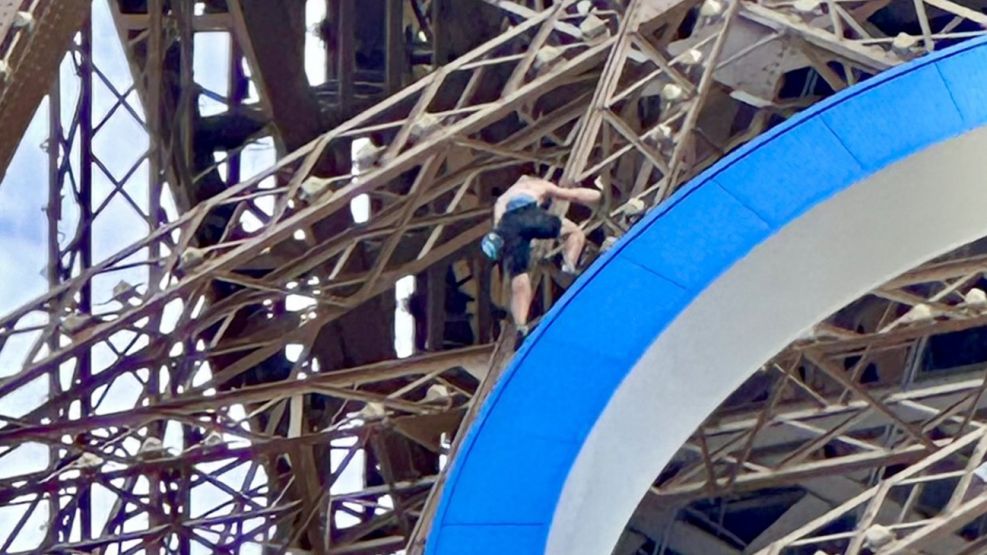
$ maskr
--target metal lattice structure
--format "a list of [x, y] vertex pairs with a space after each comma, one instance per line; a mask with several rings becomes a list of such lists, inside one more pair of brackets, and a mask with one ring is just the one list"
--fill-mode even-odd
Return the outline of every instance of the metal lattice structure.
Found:
[[644, 501], [624, 538], [625, 548], [642, 543], [642, 538], [675, 520], [700, 518], [705, 511], [730, 511], [731, 505], [789, 497], [788, 518], [777, 517], [750, 540], [730, 537], [720, 549], [770, 553], [859, 552], [872, 529], [901, 540], [889, 552], [978, 553], [980, 543], [969, 544], [962, 538], [977, 538], [982, 499], [974, 471], [983, 463], [983, 447], [976, 447], [983, 425], [985, 379], [978, 349], [952, 350], [957, 338], [975, 341], [984, 326], [982, 243], [970, 245], [897, 278], [819, 323], [768, 363], [713, 414], [662, 473]]
[[[30, 24], [1, 25], [7, 80], [0, 91], [0, 117], [26, 122], [42, 95], [27, 95], [36, 80], [51, 84], [49, 291], [0, 319], [0, 353], [20, 358], [0, 381], [0, 400], [42, 384], [48, 393], [22, 415], [2, 417], [0, 449], [39, 444], [50, 454], [44, 470], [0, 479], [1, 504], [23, 508], [22, 523], [1, 540], [6, 553], [39, 514], [47, 514], [45, 531], [27, 551], [239, 552], [248, 548], [323, 553], [419, 552], [454, 443], [510, 356], [500, 276], [472, 247], [487, 230], [492, 196], [524, 170], [601, 187], [606, 207], [592, 214], [572, 211], [591, 237], [591, 255], [606, 248], [640, 216], [727, 152], [832, 93], [933, 49], [979, 34], [987, 20], [979, 4], [944, 0], [794, 2], [691, 0], [476, 2], [332, 2], [323, 35], [330, 54], [328, 82], [313, 89], [304, 79], [297, 8], [258, 0], [194, 1], [109, 2], [138, 98], [114, 87], [115, 109], [129, 112], [148, 134], [147, 151], [122, 178], [105, 171], [114, 192], [134, 205], [151, 231], [117, 253], [96, 261], [86, 231], [101, 212], [91, 193], [103, 159], [92, 148], [102, 123], [92, 115], [92, 85], [108, 79], [92, 59], [86, 1], [66, 9], [41, 1], [0, 8], [0, 22], [31, 13]], [[725, 405], [697, 434], [646, 497], [619, 552], [632, 554], [667, 535], [668, 508], [850, 471], [870, 472], [876, 484], [831, 501], [819, 518], [835, 518], [865, 502], [871, 516], [936, 463], [981, 449], [982, 367], [929, 386], [913, 384], [915, 362], [932, 337], [982, 328], [984, 315], [962, 297], [985, 269], [981, 251], [974, 247], [897, 279], [823, 324], [817, 334], [781, 353], [751, 383], [771, 386], [769, 397]], [[422, 284], [418, 354], [398, 360], [391, 346], [394, 283], [412, 275]], [[230, 37], [228, 94], [212, 94], [197, 84], [193, 64], [197, 33], [218, 33]], [[983, 514], [983, 498], [964, 499], [973, 468], [967, 463], [954, 498], [937, 517], [913, 522], [899, 547]], [[80, 95], [72, 119], [61, 122], [55, 69], [67, 51], [78, 73]], [[274, 166], [241, 180], [240, 156], [252, 140], [272, 135], [280, 153]], [[545, 248], [536, 311], [546, 311], [568, 284]], [[379, 21], [383, 62], [371, 69], [355, 39], [367, 20]], [[72, 242], [58, 242], [59, 198], [68, 189], [81, 216]], [[826, 522], [806, 519], [772, 539], [775, 550], [805, 542]], [[105, 411], [104, 402], [120, 383], [139, 391], [131, 409]], [[340, 494], [334, 486], [348, 467], [362, 464], [363, 487]], [[123, 273], [142, 278], [106, 299], [92, 297]], [[218, 97], [227, 112], [203, 117], [196, 106], [199, 95]], [[349, 213], [352, 200], [369, 197], [370, 220], [357, 223]], [[479, 13], [488, 26], [477, 33], [457, 33], [457, 25]], [[131, 198], [140, 165], [146, 164], [146, 200]], [[378, 147], [353, 164], [352, 143], [359, 138]], [[96, 489], [112, 506], [101, 523], [92, 504]], [[868, 361], [880, 360], [880, 380], [860, 384]], [[473, 299], [472, 313], [452, 308], [462, 289]], [[166, 189], [178, 210], [171, 218], [161, 204]], [[901, 316], [920, 303], [933, 317]], [[867, 526], [844, 539], [861, 546]], [[165, 449], [166, 434], [179, 438], [180, 450]], [[883, 480], [883, 468], [914, 465]], [[465, 339], [450, 330], [467, 320]], [[843, 447], [820, 459], [833, 441]], [[340, 514], [357, 523], [341, 527]]]

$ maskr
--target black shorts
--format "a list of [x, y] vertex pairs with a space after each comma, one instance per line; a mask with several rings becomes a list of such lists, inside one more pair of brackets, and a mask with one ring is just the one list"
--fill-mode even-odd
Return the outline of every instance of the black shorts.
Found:
[[561, 218], [551, 214], [534, 203], [504, 213], [498, 226], [498, 232], [504, 241], [503, 252], [503, 261], [510, 276], [514, 276], [528, 272], [530, 261], [530, 242], [534, 239], [550, 239], [559, 237], [561, 230]]

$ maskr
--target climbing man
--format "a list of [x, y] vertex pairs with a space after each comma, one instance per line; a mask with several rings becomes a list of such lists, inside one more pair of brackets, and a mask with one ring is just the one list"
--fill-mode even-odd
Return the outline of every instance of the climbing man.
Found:
[[486, 235], [480, 244], [484, 252], [492, 260], [502, 259], [506, 270], [511, 280], [511, 312], [518, 331], [518, 346], [528, 333], [528, 314], [533, 294], [529, 271], [531, 240], [536, 239], [549, 239], [560, 238], [563, 242], [563, 271], [575, 275], [586, 238], [582, 230], [570, 220], [553, 215], [546, 210], [552, 199], [575, 202], [591, 207], [601, 199], [601, 192], [592, 189], [560, 187], [549, 181], [525, 174], [498, 198], [494, 206], [493, 231]]

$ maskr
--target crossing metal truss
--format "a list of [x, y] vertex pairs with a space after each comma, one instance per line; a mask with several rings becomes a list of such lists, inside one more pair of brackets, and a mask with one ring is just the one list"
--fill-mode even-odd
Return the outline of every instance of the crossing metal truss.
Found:
[[0, 3], [0, 122], [4, 132], [0, 140], [0, 176], [4, 175], [7, 167], [34, 112], [41, 101], [74, 34], [78, 31], [90, 8], [90, 0], [82, 0], [64, 3], [53, 0], [6, 0]]
[[[940, 336], [980, 330], [987, 325], [987, 303], [983, 298], [983, 276], [987, 266], [982, 247], [975, 244], [895, 278], [812, 328], [762, 368], [702, 425], [664, 470], [640, 506], [639, 515], [661, 512], [672, 506], [685, 509], [700, 499], [739, 499], [774, 488], [805, 487], [809, 493], [838, 502], [832, 511], [808, 510], [803, 514], [817, 518], [797, 529], [776, 528], [768, 553], [800, 553], [810, 545], [829, 553], [858, 553], [872, 524], [886, 525], [900, 540], [888, 554], [922, 545], [930, 553], [976, 552], [983, 547], [960, 541], [951, 534], [987, 511], [981, 495], [958, 511], [958, 501], [915, 509], [915, 503], [928, 481], [956, 481], [956, 500], [966, 495], [973, 469], [983, 463], [983, 448], [972, 449], [984, 430], [987, 382], [982, 362], [957, 368], [925, 369], [929, 342]], [[856, 518], [857, 533], [821, 530], [842, 518]], [[913, 494], [887, 496], [892, 487], [897, 493], [914, 485]], [[938, 547], [925, 545], [937, 537]], [[803, 522], [793, 521], [787, 525], [794, 528]]]
[[[924, 31], [917, 37], [887, 36], [867, 20], [887, 3], [826, 1], [788, 3], [667, 0], [598, 3], [588, 12], [571, 0], [550, 5], [497, 2], [512, 25], [501, 34], [279, 160], [274, 166], [195, 205], [181, 201], [206, 173], [188, 171], [186, 112], [164, 119], [155, 95], [162, 78], [155, 65], [176, 35], [183, 50], [182, 84], [191, 85], [188, 53], [197, 15], [158, 11], [164, 4], [152, 1], [147, 19], [117, 16], [130, 50], [143, 40], [150, 64], [132, 63], [153, 132], [153, 180], [166, 179], [184, 212], [117, 254], [89, 265], [0, 321], [0, 352], [11, 348], [11, 337], [29, 341], [20, 371], [0, 380], [0, 403], [38, 380], [55, 383], [71, 375], [70, 386], [55, 390], [27, 414], [3, 420], [0, 445], [44, 444], [54, 453], [46, 471], [0, 481], [3, 503], [59, 507], [42, 549], [116, 548], [121, 552], [181, 552], [194, 545], [218, 552], [236, 552], [247, 542], [275, 548], [296, 545], [303, 536], [313, 552], [376, 553], [396, 550], [412, 539], [412, 553], [420, 548], [442, 477], [438, 463], [432, 475], [368, 485], [361, 491], [329, 495], [333, 485], [359, 451], [378, 453], [383, 476], [399, 454], [387, 452], [393, 434], [411, 438], [438, 456], [465, 425], [489, 386], [509, 355], [502, 342], [323, 374], [311, 350], [322, 327], [392, 287], [398, 279], [461, 258], [489, 227], [489, 175], [530, 164], [546, 176], [596, 184], [604, 190], [605, 208], [581, 219], [597, 249], [605, 248], [643, 213], [722, 155], [822, 97], [933, 48], [980, 32], [965, 30], [983, 22], [980, 13], [947, 1], [905, 3]], [[374, 164], [358, 175], [327, 175], [317, 170], [327, 154], [359, 137], [384, 137]], [[93, 282], [135, 265], [148, 270], [149, 280], [115, 303], [86, 302]], [[364, 193], [372, 205], [370, 221], [320, 236], [312, 231]], [[285, 379], [231, 386], [290, 345], [301, 351]], [[144, 389], [132, 410], [99, 413], [99, 403], [114, 386], [126, 382]], [[93, 521], [83, 513], [94, 487], [106, 489], [117, 501], [103, 527], [73, 523]], [[546, 309], [566, 281], [548, 268], [540, 287]], [[192, 514], [192, 498], [219, 489], [223, 500], [202, 514]], [[835, 342], [800, 347], [801, 359], [827, 361]], [[802, 69], [811, 74], [806, 87], [794, 94], [783, 88], [787, 76]], [[916, 431], [866, 398], [857, 410], [886, 417], [906, 431]], [[182, 437], [181, 454], [164, 450], [161, 440], [172, 429]], [[291, 312], [283, 305], [289, 296], [308, 298], [309, 308]], [[359, 525], [340, 529], [333, 523], [342, 512], [361, 520]], [[249, 312], [247, 328], [227, 334], [231, 321]], [[202, 23], [236, 26], [235, 12]], [[369, 256], [369, 270], [354, 270], [357, 251]], [[831, 372], [851, 392], [861, 391], [846, 374]], [[907, 435], [926, 451], [939, 440]], [[235, 290], [217, 301], [210, 293], [217, 287]], [[95, 352], [111, 361], [92, 367]], [[952, 414], [936, 427], [957, 425]], [[226, 485], [232, 475], [242, 487]]]
[[[111, 135], [122, 128], [115, 123], [126, 119], [145, 136], [130, 137], [136, 145], [151, 132], [139, 106], [127, 99], [134, 85], [112, 80], [94, 60], [88, 2], [80, 2], [59, 13], [40, 2], [18, 13], [19, 24], [7, 38], [14, 41], [43, 40], [35, 17], [47, 18], [46, 28], [56, 24], [67, 34], [68, 45], [52, 60], [46, 44], [21, 44], [21, 48], [43, 49], [24, 71], [24, 79], [10, 84], [10, 94], [16, 95], [18, 86], [39, 86], [37, 101], [45, 92], [42, 83], [52, 83], [47, 90], [48, 139], [42, 146], [48, 152], [48, 201], [45, 207], [48, 242], [46, 277], [52, 288], [82, 275], [93, 263], [95, 230], [135, 224], [138, 234], [156, 227], [167, 219], [161, 205], [161, 183], [143, 179], [153, 156], [148, 149], [129, 159], [117, 149], [107, 147]], [[55, 495], [39, 496], [28, 503], [14, 494], [26, 483], [13, 477], [9, 466], [5, 474], [4, 505], [26, 507], [13, 529], [7, 530], [0, 544], [0, 552], [14, 552], [33, 542], [51, 546], [67, 539], [74, 522], [78, 527], [76, 533], [87, 539], [93, 536], [92, 484], [76, 483], [71, 501]], [[3, 408], [5, 425], [16, 421], [21, 410], [40, 389], [49, 397], [70, 397], [73, 383], [87, 380], [106, 354], [86, 352], [78, 359], [72, 372], [53, 373], [9, 399]], [[125, 280], [141, 275], [139, 262], [112, 277], [118, 280], [113, 288], [114, 299], [124, 301], [135, 292]], [[57, 441], [48, 444], [48, 475], [59, 475], [73, 459], [72, 454], [56, 446]], [[76, 292], [76, 304], [82, 312], [90, 313], [103, 299], [94, 299], [92, 283], [85, 283]], [[83, 418], [99, 407], [102, 398], [81, 397], [68, 411]], [[18, 444], [9, 442], [3, 449], [4, 464], [24, 469], [24, 451], [17, 452]], [[11, 356], [39, 347], [19, 343], [18, 334], [6, 334], [0, 339]], [[27, 330], [44, 325], [50, 316], [35, 312], [22, 321]], [[10, 116], [30, 121], [33, 110], [20, 106], [22, 113]], [[156, 257], [153, 249], [133, 258], [134, 262]], [[12, 373], [11, 358], [4, 358], [4, 374]], [[124, 212], [131, 214], [126, 223], [114, 219]], [[51, 336], [45, 348], [57, 346], [58, 337]], [[104, 94], [94, 97], [94, 87], [100, 87]], [[77, 5], [86, 8], [74, 18]], [[110, 290], [105, 276], [101, 290]], [[160, 275], [153, 270], [142, 279]], [[97, 110], [94, 98], [103, 100]], [[65, 441], [76, 441], [83, 436], [75, 436]], [[32, 34], [29, 39], [16, 33]], [[24, 543], [23, 536], [34, 538]]]
[[[987, 450], [984, 427], [978, 426], [964, 434], [956, 437], [941, 448], [805, 525], [766, 548], [762, 553], [777, 554], [808, 546], [849, 553], [857, 553], [864, 549], [883, 554], [897, 554], [936, 551], [929, 546], [956, 532], [985, 512], [987, 503], [983, 479], [975, 473]], [[949, 493], [948, 500], [937, 514], [913, 516], [911, 509], [925, 489], [934, 485], [945, 486]], [[852, 515], [857, 522], [857, 528], [849, 532], [821, 534], [820, 529], [845, 515]], [[984, 536], [978, 531], [973, 531], [973, 540], [960, 550], [950, 552], [966, 555], [982, 553], [985, 546]], [[903, 506], [898, 499], [905, 499]]]

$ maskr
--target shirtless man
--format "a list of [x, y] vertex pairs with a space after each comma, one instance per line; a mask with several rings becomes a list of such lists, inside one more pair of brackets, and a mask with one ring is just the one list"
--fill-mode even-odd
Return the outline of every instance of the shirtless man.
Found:
[[601, 193], [593, 189], [560, 187], [549, 181], [527, 175], [522, 177], [499, 197], [494, 206], [494, 230], [484, 238], [481, 245], [485, 254], [493, 260], [503, 259], [505, 267], [511, 279], [511, 312], [518, 331], [519, 343], [528, 333], [528, 313], [533, 294], [529, 271], [531, 240], [561, 238], [563, 242], [563, 271], [574, 275], [585, 243], [585, 236], [581, 229], [570, 220], [553, 215], [543, 208], [552, 198], [592, 206], [600, 200]]

